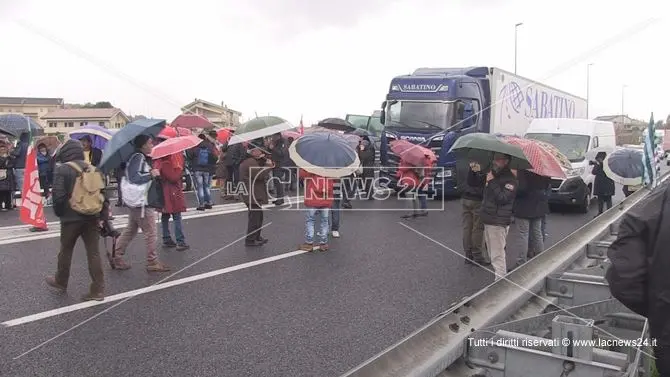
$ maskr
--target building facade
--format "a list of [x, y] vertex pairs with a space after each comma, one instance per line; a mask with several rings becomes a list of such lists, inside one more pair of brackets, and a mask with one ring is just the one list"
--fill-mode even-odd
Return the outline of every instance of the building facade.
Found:
[[42, 98], [20, 97], [0, 97], [0, 114], [13, 113], [18, 114], [22, 114], [31, 118], [45, 129], [47, 123], [43, 121], [42, 117], [52, 111], [58, 110], [64, 108], [64, 102], [62, 98]]
[[616, 140], [617, 145], [632, 144], [638, 144], [642, 142], [642, 133], [648, 123], [631, 118], [626, 115], [609, 115], [607, 116], [600, 116], [595, 118], [595, 120], [608, 121], [613, 123], [615, 128]]
[[46, 134], [51, 134], [68, 133], [80, 127], [91, 125], [95, 125], [111, 129], [120, 129], [130, 122], [128, 116], [121, 110], [117, 108], [86, 108], [78, 109], [72, 108], [70, 109], [63, 109], [55, 110], [46, 114], [42, 118], [47, 127], [44, 128]]
[[231, 128], [235, 129], [240, 123], [241, 112], [228, 108], [223, 102], [219, 105], [196, 98], [194, 101], [181, 108], [182, 113], [195, 114], [200, 115], [206, 118], [218, 128]]

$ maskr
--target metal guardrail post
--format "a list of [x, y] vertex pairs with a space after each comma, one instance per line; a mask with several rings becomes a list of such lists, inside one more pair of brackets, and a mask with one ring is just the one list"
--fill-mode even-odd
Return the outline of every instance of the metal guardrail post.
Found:
[[[548, 275], [563, 271], [585, 254], [586, 246], [600, 236], [616, 234], [612, 224], [619, 220], [628, 210], [648, 196], [651, 190], [643, 189], [634, 193], [624, 200], [525, 264], [508, 274], [505, 279], [498, 280], [453, 307], [393, 346], [346, 373], [342, 377], [406, 377], [435, 377], [464, 355], [468, 336], [475, 331], [503, 321], [520, 309], [528, 300], [541, 291], [545, 284], [545, 279]], [[661, 180], [665, 181], [670, 176], [666, 173]]]

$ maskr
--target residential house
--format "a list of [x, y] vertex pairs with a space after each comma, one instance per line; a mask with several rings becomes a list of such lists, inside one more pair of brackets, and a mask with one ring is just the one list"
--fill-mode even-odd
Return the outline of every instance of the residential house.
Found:
[[130, 122], [128, 116], [121, 110], [117, 108], [71, 108], [57, 110], [47, 113], [43, 118], [47, 125], [44, 130], [46, 134], [68, 133], [76, 128], [91, 125], [96, 125], [111, 129], [120, 129]]
[[648, 123], [631, 118], [626, 115], [609, 115], [607, 116], [600, 116], [595, 118], [595, 120], [608, 121], [613, 123], [615, 128], [616, 140], [617, 145], [632, 144], [638, 144], [642, 142], [642, 133]]
[[217, 127], [237, 128], [240, 123], [241, 112], [228, 108], [223, 102], [219, 105], [203, 100], [195, 98], [197, 99], [181, 108], [183, 113], [195, 114], [200, 115], [206, 118]]
[[0, 97], [0, 114], [9, 113], [13, 113], [22, 114], [31, 118], [46, 129], [46, 125], [41, 118], [49, 112], [52, 111], [63, 108], [64, 102], [62, 98], [42, 98], [20, 97]]

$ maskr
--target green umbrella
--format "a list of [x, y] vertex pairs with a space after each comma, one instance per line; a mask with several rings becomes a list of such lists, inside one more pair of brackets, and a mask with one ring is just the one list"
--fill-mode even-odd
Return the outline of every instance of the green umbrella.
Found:
[[261, 116], [248, 121], [238, 127], [228, 143], [229, 146], [240, 143], [253, 140], [258, 138], [262, 138], [294, 128], [289, 122], [279, 117], [273, 116]]
[[497, 136], [485, 133], [471, 133], [458, 138], [450, 150], [463, 158], [475, 161], [483, 165], [488, 165], [492, 160], [495, 153], [505, 154], [510, 156], [510, 169], [532, 169], [532, 166], [520, 148], [514, 145], [506, 143]]

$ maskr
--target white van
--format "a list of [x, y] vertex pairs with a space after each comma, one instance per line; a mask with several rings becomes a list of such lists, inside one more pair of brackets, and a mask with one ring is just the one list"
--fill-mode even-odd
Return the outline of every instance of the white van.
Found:
[[599, 152], [612, 153], [616, 148], [616, 140], [614, 126], [611, 122], [582, 119], [544, 118], [533, 120], [525, 134], [526, 138], [548, 142], [556, 147], [571, 161], [572, 169], [566, 172], [567, 179], [559, 178], [552, 178], [551, 183], [552, 194], [550, 198], [550, 203], [563, 205], [578, 206], [581, 212], [587, 213], [592, 196], [594, 177], [591, 173], [592, 167], [589, 163]]

